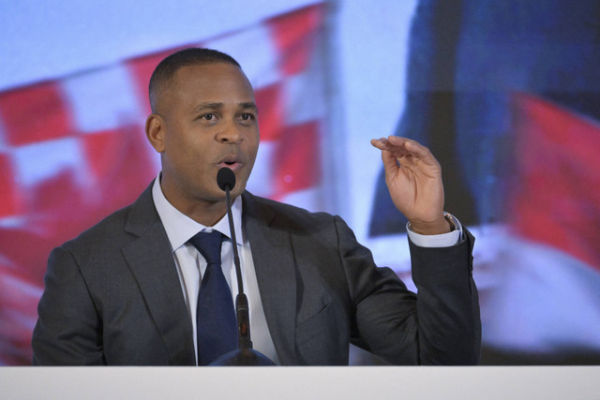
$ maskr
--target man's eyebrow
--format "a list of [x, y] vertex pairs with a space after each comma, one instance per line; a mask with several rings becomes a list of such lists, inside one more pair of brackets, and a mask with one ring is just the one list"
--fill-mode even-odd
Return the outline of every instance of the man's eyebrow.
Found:
[[239, 105], [241, 108], [248, 109], [253, 109], [257, 111], [258, 111], [258, 109], [257, 105], [253, 102], [242, 102], [244, 103], [239, 103]]
[[[217, 102], [203, 102], [195, 106], [193, 110], [195, 112], [199, 112], [206, 109], [215, 110], [223, 107], [225, 103]], [[253, 102], [243, 102], [238, 104], [238, 107], [245, 109], [252, 109], [258, 112], [258, 106]]]

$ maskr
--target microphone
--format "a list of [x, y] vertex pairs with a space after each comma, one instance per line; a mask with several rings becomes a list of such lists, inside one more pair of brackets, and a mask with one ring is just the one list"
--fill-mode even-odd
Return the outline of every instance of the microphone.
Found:
[[209, 365], [222, 366], [262, 366], [275, 365], [270, 359], [263, 354], [253, 349], [250, 333], [249, 310], [248, 301], [244, 291], [239, 257], [231, 207], [230, 191], [235, 187], [236, 180], [235, 175], [231, 169], [223, 166], [218, 172], [217, 177], [217, 183], [220, 189], [226, 192], [226, 203], [229, 225], [232, 238], [232, 244], [238, 287], [238, 293], [236, 297], [236, 312], [238, 327], [238, 349], [227, 353], [221, 356]]
[[[217, 183], [220, 189], [226, 192], [226, 196], [230, 195], [229, 194], [228, 190], [232, 190], [235, 185], [236, 181], [235, 175], [231, 169], [226, 167], [222, 167], [218, 172], [217, 177]], [[228, 207], [230, 202], [227, 202]], [[229, 212], [229, 207], [228, 210]]]

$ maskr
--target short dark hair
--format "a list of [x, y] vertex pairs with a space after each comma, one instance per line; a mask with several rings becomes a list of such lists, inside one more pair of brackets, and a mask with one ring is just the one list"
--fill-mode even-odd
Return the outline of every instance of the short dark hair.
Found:
[[240, 64], [232, 56], [216, 50], [204, 48], [188, 48], [176, 52], [163, 59], [157, 66], [153, 72], [149, 84], [149, 97], [152, 113], [156, 112], [158, 94], [179, 69], [185, 66], [222, 62], [231, 64], [241, 68]]

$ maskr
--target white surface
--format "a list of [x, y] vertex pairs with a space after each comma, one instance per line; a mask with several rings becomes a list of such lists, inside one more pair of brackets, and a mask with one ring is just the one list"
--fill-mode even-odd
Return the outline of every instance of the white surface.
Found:
[[7, 367], [0, 369], [0, 398], [5, 399], [172, 399], [176, 398], [265, 399], [380, 399], [400, 398], [405, 399], [483, 399], [488, 400], [503, 399], [586, 400], [600, 399], [600, 367], [588, 367], [279, 367], [247, 368], [207, 367], [202, 368], [188, 367]]

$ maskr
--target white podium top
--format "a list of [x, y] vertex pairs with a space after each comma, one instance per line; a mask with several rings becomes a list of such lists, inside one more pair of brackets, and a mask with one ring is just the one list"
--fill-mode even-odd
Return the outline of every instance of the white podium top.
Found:
[[406, 399], [427, 399], [444, 400], [461, 399], [506, 400], [510, 399], [581, 400], [600, 399], [600, 366], [579, 367], [257, 367], [253, 368], [245, 367], [0, 367], [0, 399], [7, 399], [162, 399], [310, 399]]

